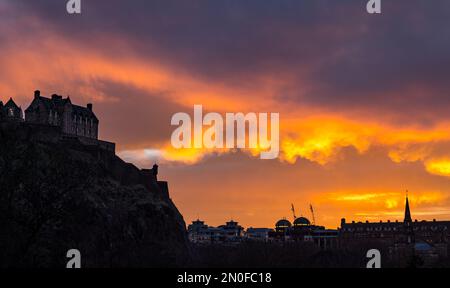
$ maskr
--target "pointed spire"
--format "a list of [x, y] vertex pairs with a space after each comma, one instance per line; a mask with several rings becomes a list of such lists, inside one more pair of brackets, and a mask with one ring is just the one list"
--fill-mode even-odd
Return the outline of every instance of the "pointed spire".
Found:
[[410, 210], [408, 196], [408, 189], [406, 192], [406, 202], [405, 209], [404, 220], [405, 224], [407, 222], [412, 222], [412, 220]]

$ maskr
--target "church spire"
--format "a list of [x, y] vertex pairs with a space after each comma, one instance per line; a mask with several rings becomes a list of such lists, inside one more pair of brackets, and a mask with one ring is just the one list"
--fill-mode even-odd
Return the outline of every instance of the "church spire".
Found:
[[408, 196], [408, 191], [406, 191], [406, 202], [405, 209], [404, 220], [405, 224], [407, 222], [412, 222], [412, 220], [410, 210]]

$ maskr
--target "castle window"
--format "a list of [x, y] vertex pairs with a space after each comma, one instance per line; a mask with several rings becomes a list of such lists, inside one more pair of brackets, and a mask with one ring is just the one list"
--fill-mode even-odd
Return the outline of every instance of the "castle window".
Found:
[[11, 108], [9, 108], [8, 111], [9, 116], [14, 117], [14, 110]]

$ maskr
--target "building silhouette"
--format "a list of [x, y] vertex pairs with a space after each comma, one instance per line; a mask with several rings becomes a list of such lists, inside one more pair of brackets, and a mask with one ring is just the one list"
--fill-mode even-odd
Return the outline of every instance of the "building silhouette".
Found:
[[61, 95], [53, 94], [50, 99], [40, 95], [40, 91], [36, 90], [34, 95], [34, 99], [25, 111], [25, 121], [32, 123], [45, 124], [60, 127], [63, 133], [70, 135], [75, 135], [89, 138], [98, 139], [98, 127], [99, 121], [94, 112], [93, 111], [93, 104], [87, 104], [86, 108], [71, 103], [70, 97], [63, 99]]
[[198, 219], [188, 226], [188, 236], [190, 241], [194, 243], [200, 244], [223, 243], [236, 243], [240, 242], [243, 238], [244, 234], [244, 228], [240, 226], [238, 222], [231, 220], [225, 223], [225, 225], [221, 225], [217, 227], [207, 226], [204, 221]]
[[338, 247], [338, 231], [333, 229], [327, 229], [323, 226], [312, 224], [308, 218], [301, 216], [303, 217], [295, 217], [293, 224], [288, 220], [284, 218], [277, 221], [275, 225], [275, 231], [270, 232], [268, 236], [271, 241], [280, 242], [310, 242], [315, 244], [322, 249], [329, 249]]
[[211, 227], [199, 220], [193, 221], [188, 228], [189, 238], [191, 242], [199, 244], [218, 243], [226, 244], [231, 242], [236, 243], [244, 241], [253, 241], [275, 243], [286, 243], [299, 242], [312, 243], [324, 250], [334, 249], [345, 250], [371, 249], [376, 248], [384, 251], [391, 261], [408, 265], [419, 259], [424, 262], [423, 266], [432, 265], [439, 260], [449, 256], [450, 232], [450, 221], [423, 221], [413, 220], [408, 196], [406, 195], [403, 221], [357, 222], [353, 221], [349, 223], [342, 219], [339, 229], [329, 229], [311, 222], [305, 217], [295, 217], [293, 222], [283, 218], [277, 221], [274, 228], [250, 228], [243, 230], [236, 222], [231, 221], [224, 225], [217, 227]]
[[294, 226], [288, 219], [282, 219], [276, 222], [275, 229], [269, 228], [257, 228], [251, 227], [245, 229], [236, 222], [232, 220], [223, 225], [216, 227], [206, 225], [205, 222], [198, 219], [192, 222], [188, 227], [189, 240], [193, 243], [198, 244], [236, 244], [245, 241], [270, 242], [274, 243], [289, 242], [304, 242], [313, 243], [323, 249], [330, 249], [338, 247], [338, 230], [326, 229], [322, 226], [313, 225], [306, 217], [299, 217], [294, 220]]
[[378, 239], [382, 241], [394, 243], [413, 243], [417, 241], [424, 241], [431, 244], [436, 243], [448, 243], [450, 239], [450, 221], [424, 221], [412, 220], [408, 197], [406, 196], [404, 216], [403, 222], [397, 221], [377, 222], [373, 223], [366, 221], [365, 223], [352, 221], [351, 223], [347, 223], [345, 219], [341, 219], [340, 235], [341, 241], [364, 239]]
[[341, 226], [339, 229], [339, 243], [341, 248], [346, 248], [369, 243], [378, 244], [381, 246], [388, 247], [392, 257], [403, 258], [411, 257], [411, 255], [418, 255], [423, 259], [430, 262], [434, 261], [440, 257], [448, 257], [449, 246], [450, 242], [450, 221], [426, 221], [412, 220], [410, 206], [408, 196], [406, 196], [404, 215], [403, 221], [355, 222], [347, 223], [345, 219], [341, 219]]
[[0, 100], [0, 120], [16, 121], [18, 122], [23, 121], [23, 115], [21, 107], [17, 106], [15, 102], [14, 102], [12, 98], [10, 98], [8, 102], [4, 105]]
[[0, 100], [0, 121], [16, 125], [27, 126], [36, 132], [40, 132], [40, 140], [47, 142], [63, 142], [67, 143], [74, 142], [82, 143], [86, 146], [93, 146], [115, 153], [115, 143], [101, 140], [98, 139], [99, 129], [99, 121], [93, 110], [93, 105], [89, 103], [84, 107], [73, 104], [70, 97], [64, 98], [60, 95], [54, 94], [50, 97], [46, 97], [42, 96], [39, 90], [36, 90], [32, 101], [26, 110], [24, 115], [21, 107], [16, 104], [12, 98], [4, 105]]

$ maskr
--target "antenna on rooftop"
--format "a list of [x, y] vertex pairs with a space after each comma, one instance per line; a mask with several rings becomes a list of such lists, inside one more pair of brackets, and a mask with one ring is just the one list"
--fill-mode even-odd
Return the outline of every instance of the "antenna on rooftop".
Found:
[[291, 212], [292, 210], [294, 221], [297, 217], [296, 216], [295, 209], [293, 204], [291, 204]]
[[312, 214], [313, 224], [314, 226], [315, 224], [315, 217], [314, 210], [312, 204], [310, 204], [310, 210]]

